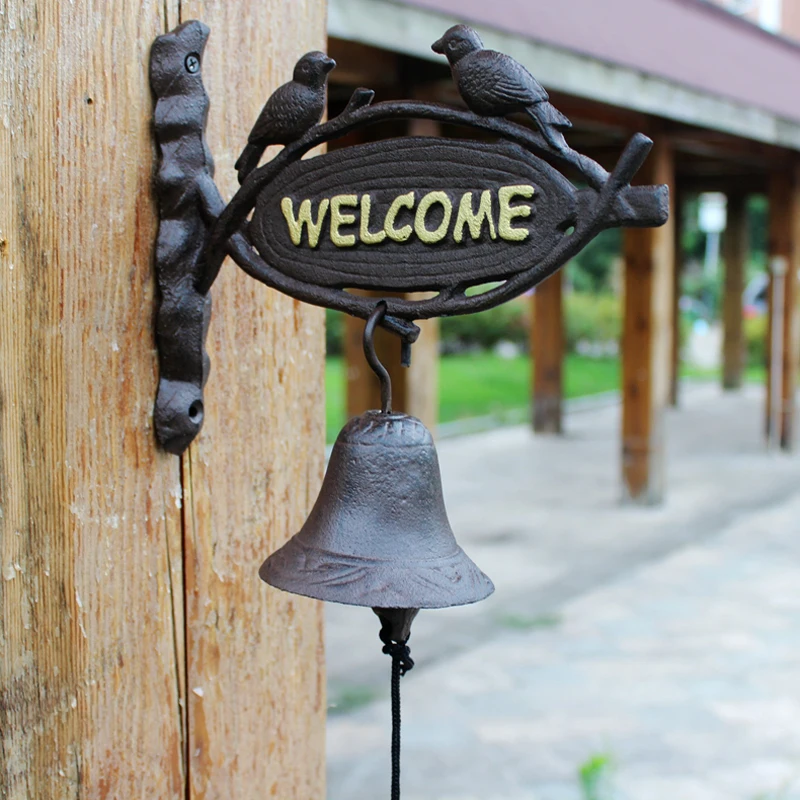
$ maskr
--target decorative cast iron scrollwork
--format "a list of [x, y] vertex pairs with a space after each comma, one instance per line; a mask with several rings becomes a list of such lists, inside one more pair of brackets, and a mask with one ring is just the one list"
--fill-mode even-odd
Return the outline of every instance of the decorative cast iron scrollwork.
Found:
[[[322, 53], [309, 53], [298, 62], [293, 79], [270, 96], [237, 164], [242, 185], [226, 206], [213, 181], [213, 162], [204, 137], [209, 102], [202, 81], [202, 54], [210, 30], [194, 20], [155, 40], [151, 57], [151, 82], [156, 99], [155, 132], [162, 156], [156, 182], [161, 218], [156, 255], [161, 302], [157, 321], [161, 374], [155, 414], [157, 434], [164, 448], [180, 454], [202, 425], [202, 390], [209, 371], [204, 346], [210, 311], [210, 290], [227, 255], [255, 279], [296, 299], [369, 319], [377, 300], [347, 291], [354, 288], [407, 292], [434, 291], [426, 300], [387, 296], [380, 325], [411, 343], [420, 335], [415, 320], [476, 312], [501, 304], [532, 288], [570, 260], [599, 232], [617, 226], [655, 227], [667, 221], [668, 187], [629, 185], [653, 145], [643, 134], [633, 135], [610, 174], [592, 159], [569, 148], [562, 133], [571, 123], [550, 104], [546, 93], [525, 68], [506, 55], [483, 49], [477, 34], [465, 26], [454, 26], [432, 47], [446, 55], [469, 111], [420, 101], [373, 102], [373, 91], [359, 87], [341, 114], [321, 124], [325, 82], [334, 62]], [[425, 119], [476, 130], [496, 139], [491, 142], [415, 137], [377, 141], [303, 159], [313, 148], [375, 124], [396, 119]], [[513, 111], [525, 111], [537, 125], [537, 131], [503, 117]], [[255, 167], [265, 147], [277, 143], [285, 145], [268, 163]], [[576, 172], [586, 185], [578, 189], [562, 175], [563, 168]], [[470, 294], [468, 290], [489, 285], [488, 290]]]

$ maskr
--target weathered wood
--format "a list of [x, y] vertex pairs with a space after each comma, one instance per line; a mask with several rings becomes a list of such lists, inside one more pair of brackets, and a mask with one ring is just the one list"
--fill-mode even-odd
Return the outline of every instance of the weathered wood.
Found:
[[[207, 388], [205, 428], [184, 458], [184, 483], [188, 493], [184, 507], [187, 594], [186, 623], [189, 782], [192, 800], [214, 800], [233, 797], [324, 798], [324, 723], [326, 706], [324, 677], [321, 604], [274, 590], [260, 582], [256, 573], [261, 561], [300, 528], [319, 488], [324, 454], [323, 312], [262, 287], [228, 262], [213, 289], [214, 302], [208, 345], [213, 367]], [[201, 18], [212, 30], [203, 65], [204, 80], [211, 99], [208, 140], [217, 165], [217, 183], [228, 198], [237, 188], [233, 164], [264, 101], [275, 87], [289, 78], [296, 59], [306, 51], [325, 48], [325, 7], [321, 0], [266, 0], [255, 9], [250, 3], [181, 0], [181, 19]]]
[[723, 323], [722, 384], [724, 389], [731, 390], [740, 388], [742, 384], [745, 356], [742, 296], [744, 289], [744, 274], [748, 248], [747, 211], [747, 195], [740, 193], [730, 193], [727, 197], [727, 222], [722, 244], [725, 270], [722, 311]]
[[531, 326], [531, 351], [533, 363], [533, 425], [535, 433], [560, 434], [563, 430], [563, 371], [564, 349], [563, 288], [563, 268], [537, 286], [532, 299], [533, 307], [533, 322]]
[[0, 580], [0, 794], [6, 800], [109, 798], [323, 797], [324, 688], [320, 607], [269, 590], [256, 578], [259, 561], [298, 526], [319, 484], [322, 460], [322, 314], [273, 295], [229, 267], [219, 281], [209, 343], [214, 366], [207, 394], [205, 430], [184, 461], [156, 450], [151, 416], [157, 374], [154, 339], [152, 99], [148, 82], [148, 52], [153, 38], [185, 19], [198, 17], [213, 27], [204, 73], [212, 98], [210, 142], [226, 193], [234, 188], [233, 161], [266, 95], [287, 77], [298, 54], [324, 45], [325, 5], [319, 0], [286, 4], [270, 0], [254, 14], [249, 4], [152, 0], [74, 4], [48, 0], [7, 0], [0, 16], [0, 82], [4, 98], [0, 127]]
[[[664, 442], [663, 417], [669, 394], [671, 365], [674, 223], [671, 219], [665, 226], [652, 229], [629, 229], [624, 232], [625, 298], [622, 346], [623, 411], [622, 418], [622, 463], [623, 497], [625, 501], [645, 504], [661, 502], [664, 494]], [[674, 190], [674, 158], [669, 140], [663, 133], [654, 135], [655, 145], [640, 174], [640, 180], [649, 183], [666, 183]]]
[[0, 540], [3, 578], [0, 582], [0, 795], [7, 800], [144, 797], [173, 799], [184, 798], [183, 729], [180, 706], [183, 628], [180, 529], [181, 484], [178, 459], [156, 451], [151, 416], [156, 377], [151, 260], [155, 228], [151, 191], [153, 145], [150, 136], [151, 101], [147, 66], [150, 41], [167, 28], [164, 2], [63, 4], [54, 0], [7, 0], [0, 18], [0, 83], [4, 100], [0, 121], [0, 411]]
[[[783, 281], [783, 320], [780, 349], [781, 353], [781, 376], [782, 389], [780, 402], [773, 405], [772, 380], [773, 356], [772, 352], [773, 306], [774, 276], [770, 278], [769, 293], [768, 350], [765, 434], [768, 440], [778, 439], [782, 449], [789, 450], [793, 446], [798, 350], [798, 295], [797, 260], [800, 247], [800, 171], [796, 163], [789, 163], [784, 169], [774, 171], [770, 176], [769, 207], [769, 234], [768, 249], [770, 265], [777, 259], [784, 259], [785, 274]], [[777, 437], [773, 437], [773, 425], [778, 425]], [[777, 409], [778, 419], [774, 416], [773, 409]]]

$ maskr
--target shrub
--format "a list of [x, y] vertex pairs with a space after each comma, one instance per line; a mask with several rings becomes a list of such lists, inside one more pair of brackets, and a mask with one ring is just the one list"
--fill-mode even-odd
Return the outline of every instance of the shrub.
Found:
[[326, 356], [339, 356], [343, 355], [344, 347], [344, 313], [330, 309], [326, 309], [325, 326], [326, 324]]
[[613, 294], [597, 294], [573, 292], [565, 295], [565, 311], [566, 347], [568, 352], [574, 352], [579, 342], [599, 343], [618, 342], [621, 333], [622, 300]]
[[510, 341], [523, 347], [527, 347], [528, 335], [528, 327], [526, 319], [526, 306], [531, 300], [523, 297], [500, 306], [473, 314], [442, 318], [440, 325], [440, 338], [442, 351], [447, 354], [473, 348], [485, 350], [493, 348], [499, 341]]
[[765, 366], [767, 358], [768, 318], [766, 314], [754, 317], [744, 319], [744, 333], [746, 345], [746, 357], [748, 366]]

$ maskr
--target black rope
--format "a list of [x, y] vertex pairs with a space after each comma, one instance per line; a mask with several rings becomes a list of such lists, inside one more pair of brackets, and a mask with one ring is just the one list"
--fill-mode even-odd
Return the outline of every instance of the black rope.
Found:
[[391, 742], [391, 800], [400, 800], [400, 765], [401, 731], [400, 678], [413, 668], [414, 664], [406, 640], [399, 642], [391, 639], [388, 626], [384, 624], [379, 635], [381, 640], [384, 644], [383, 653], [392, 656], [391, 682], [392, 737]]

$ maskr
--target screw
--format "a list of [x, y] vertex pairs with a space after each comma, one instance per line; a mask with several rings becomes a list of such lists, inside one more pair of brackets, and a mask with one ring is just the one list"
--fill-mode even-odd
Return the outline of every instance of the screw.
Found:
[[188, 72], [193, 74], [198, 72], [200, 68], [200, 60], [198, 54], [192, 53], [186, 57], [185, 64], [186, 69]]

